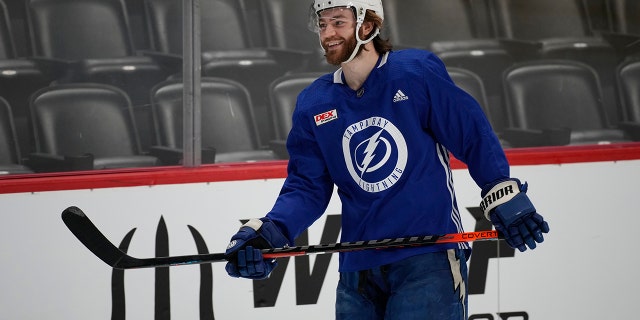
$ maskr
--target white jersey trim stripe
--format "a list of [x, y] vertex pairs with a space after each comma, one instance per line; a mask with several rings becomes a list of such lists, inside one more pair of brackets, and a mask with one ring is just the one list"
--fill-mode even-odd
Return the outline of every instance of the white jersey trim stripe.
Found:
[[[342, 77], [343, 72], [342, 68], [337, 69], [333, 74], [333, 82], [337, 84], [343, 84]], [[380, 64], [375, 68], [380, 68], [386, 64], [388, 59], [389, 53], [390, 52], [386, 52], [382, 57]]]
[[[449, 163], [450, 163], [448, 150], [443, 146], [441, 144], [437, 144], [436, 147], [438, 156], [443, 167], [444, 171], [447, 176], [447, 187], [449, 191], [451, 199], [451, 203], [452, 211], [450, 216], [452, 221], [456, 226], [458, 232], [463, 232], [464, 228], [463, 229], [460, 213], [456, 205], [456, 199], [455, 195], [453, 178]], [[466, 243], [459, 243], [458, 247], [461, 249], [470, 249]]]

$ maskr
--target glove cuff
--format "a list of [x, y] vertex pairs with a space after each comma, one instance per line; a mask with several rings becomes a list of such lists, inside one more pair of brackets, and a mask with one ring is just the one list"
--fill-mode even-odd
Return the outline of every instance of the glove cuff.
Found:
[[255, 231], [258, 231], [262, 226], [263, 225], [263, 221], [259, 219], [253, 218], [255, 219], [251, 219], [241, 227], [249, 227]]
[[520, 193], [520, 183], [517, 179], [514, 179], [501, 182], [492, 187], [489, 191], [483, 194], [483, 198], [480, 204], [480, 208], [482, 209], [487, 220], [491, 220], [490, 217], [490, 213], [494, 208], [511, 200], [518, 194]]
[[271, 220], [267, 218], [260, 218], [261, 227], [258, 232], [261, 236], [263, 238], [268, 242], [270, 246], [274, 248], [281, 247], [289, 247], [289, 242], [286, 236], [282, 232], [278, 226]]

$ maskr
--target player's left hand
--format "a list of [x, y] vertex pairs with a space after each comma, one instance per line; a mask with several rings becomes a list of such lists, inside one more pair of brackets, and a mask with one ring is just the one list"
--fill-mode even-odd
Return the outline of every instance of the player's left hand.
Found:
[[239, 277], [251, 279], [266, 279], [277, 265], [276, 259], [264, 259], [260, 249], [264, 249], [287, 246], [288, 241], [279, 228], [270, 220], [266, 218], [261, 219], [253, 219], [243, 225], [237, 233], [233, 235], [225, 253], [228, 257], [228, 262], [225, 268], [228, 274], [233, 277]]
[[484, 211], [485, 215], [493, 224], [498, 232], [504, 236], [506, 241], [511, 247], [516, 248], [522, 252], [526, 251], [527, 247], [534, 250], [538, 244], [544, 241], [543, 233], [549, 233], [549, 225], [540, 214], [537, 213], [535, 208], [526, 194], [527, 188], [527, 183], [522, 184], [518, 179], [510, 179], [499, 182], [487, 188], [483, 189], [481, 207]]

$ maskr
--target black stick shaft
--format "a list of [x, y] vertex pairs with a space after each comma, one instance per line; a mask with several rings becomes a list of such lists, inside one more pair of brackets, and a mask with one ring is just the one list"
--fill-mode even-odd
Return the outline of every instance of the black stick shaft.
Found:
[[[210, 263], [228, 261], [228, 256], [224, 253], [215, 253], [177, 256], [146, 258], [136, 258], [128, 255], [111, 243], [78, 207], [69, 207], [63, 211], [62, 216], [63, 221], [74, 235], [92, 252], [99, 258], [112, 267], [118, 269], [153, 268], [182, 265]], [[430, 245], [434, 244], [466, 242], [485, 240], [496, 240], [500, 238], [497, 231], [482, 231], [426, 236], [408, 237], [389, 239], [337, 243], [266, 249], [262, 250], [263, 256], [268, 259], [322, 253], [328, 253], [343, 252], [359, 250]]]

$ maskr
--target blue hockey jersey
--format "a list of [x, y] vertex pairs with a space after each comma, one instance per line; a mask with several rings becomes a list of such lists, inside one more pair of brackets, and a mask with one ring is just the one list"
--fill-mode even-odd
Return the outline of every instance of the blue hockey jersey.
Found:
[[[288, 175], [273, 208], [266, 216], [280, 226], [291, 241], [307, 228], [325, 212], [335, 185], [342, 204], [342, 241], [355, 241], [462, 232], [463, 228], [457, 206], [449, 160], [449, 152], [467, 164], [471, 176], [480, 187], [509, 177], [509, 167], [502, 148], [482, 110], [476, 101], [453, 83], [440, 59], [428, 51], [414, 49], [390, 52], [380, 57], [377, 65], [359, 90], [353, 90], [347, 86], [341, 70], [321, 77], [299, 94], [293, 117], [293, 125], [287, 141], [289, 156]], [[339, 271], [357, 271], [395, 262], [413, 255], [459, 247], [469, 249], [468, 244], [464, 243], [398, 249], [366, 250], [340, 253]]]

